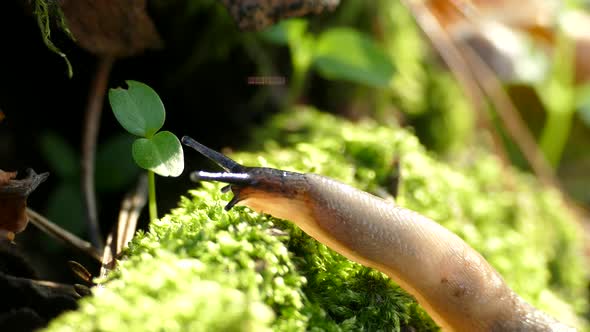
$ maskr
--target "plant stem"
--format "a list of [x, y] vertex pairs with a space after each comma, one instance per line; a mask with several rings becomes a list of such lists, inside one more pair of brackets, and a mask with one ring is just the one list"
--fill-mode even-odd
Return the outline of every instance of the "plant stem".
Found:
[[86, 213], [88, 232], [92, 243], [99, 252], [103, 252], [104, 244], [98, 216], [97, 202], [94, 178], [95, 174], [95, 165], [96, 149], [104, 100], [114, 59], [107, 56], [99, 58], [96, 70], [89, 93], [84, 122], [83, 127], [81, 169], [81, 184]]
[[571, 132], [576, 106], [574, 61], [575, 57], [575, 46], [571, 40], [567, 38], [563, 32], [561, 30], [557, 36], [556, 49], [553, 58], [553, 72], [547, 83], [542, 89], [541, 94], [547, 113], [547, 119], [540, 138], [540, 145], [546, 157], [550, 162], [554, 168], [558, 167], [564, 150]]
[[157, 217], [156, 193], [155, 186], [155, 175], [153, 171], [148, 171], [148, 186], [149, 190], [148, 194], [149, 200], [149, 208], [150, 222], [156, 221]]
[[302, 70], [301, 68], [293, 67], [293, 74], [287, 94], [287, 99], [286, 106], [292, 106], [297, 100], [301, 95], [303, 91], [305, 80], [306, 70]]
[[574, 109], [559, 111], [550, 111], [541, 135], [540, 145], [546, 157], [555, 169], [558, 166], [569, 137], [573, 121]]
[[29, 208], [26, 208], [26, 212], [27, 216], [33, 225], [40, 229], [43, 232], [53, 238], [63, 242], [68, 245], [90, 256], [99, 262], [101, 261], [101, 252], [90, 243], [79, 238], [65, 229], [62, 228], [58, 225], [52, 222], [40, 214]]
[[304, 90], [305, 82], [307, 74], [311, 66], [313, 58], [313, 49], [315, 41], [312, 36], [306, 36], [304, 35], [294, 40], [289, 41], [291, 53], [291, 59], [293, 70], [292, 76], [288, 92], [286, 105], [293, 105], [301, 96]]

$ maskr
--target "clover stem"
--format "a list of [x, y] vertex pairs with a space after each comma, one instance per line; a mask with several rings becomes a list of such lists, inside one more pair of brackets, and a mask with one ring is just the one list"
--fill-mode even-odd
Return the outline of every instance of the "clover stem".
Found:
[[148, 194], [149, 200], [149, 208], [150, 222], [156, 221], [157, 217], [156, 193], [155, 186], [155, 175], [153, 171], [148, 170], [148, 186], [149, 190]]

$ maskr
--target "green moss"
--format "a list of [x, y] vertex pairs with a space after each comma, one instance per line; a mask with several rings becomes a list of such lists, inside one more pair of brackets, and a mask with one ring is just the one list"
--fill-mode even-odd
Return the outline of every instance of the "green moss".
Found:
[[41, 35], [44, 43], [49, 50], [63, 58], [67, 66], [68, 73], [68, 77], [72, 78], [73, 74], [72, 65], [67, 57], [51, 40], [51, 19], [54, 18], [57, 26], [69, 37], [73, 40], [74, 38], [67, 26], [64, 15], [59, 6], [55, 2], [46, 0], [33, 0], [34, 12]]
[[[79, 310], [62, 316], [51, 323], [47, 331], [87, 330], [104, 331], [119, 330], [136, 331], [263, 330], [267, 328], [279, 331], [397, 331], [409, 326], [421, 331], [437, 330], [435, 326], [413, 299], [382, 274], [351, 262], [310, 238], [292, 224], [257, 214], [240, 206], [226, 213], [222, 208], [231, 196], [219, 193], [220, 185], [204, 183], [188, 197], [183, 197], [178, 208], [151, 226], [149, 232], [137, 235], [120, 266], [91, 297], [83, 299]], [[390, 199], [392, 176], [399, 159], [401, 181], [397, 203], [427, 215], [454, 231], [478, 250], [502, 273], [509, 284], [528, 301], [567, 322], [585, 328], [580, 316], [587, 312], [586, 275], [581, 256], [581, 232], [556, 192], [541, 190], [534, 179], [510, 169], [502, 169], [494, 158], [482, 152], [474, 151], [453, 165], [444, 164], [428, 155], [414, 136], [402, 129], [380, 127], [370, 123], [354, 124], [307, 109], [298, 109], [275, 117], [265, 128], [255, 133], [250, 153], [244, 152], [232, 155], [235, 159], [248, 165], [268, 166], [327, 175]]]

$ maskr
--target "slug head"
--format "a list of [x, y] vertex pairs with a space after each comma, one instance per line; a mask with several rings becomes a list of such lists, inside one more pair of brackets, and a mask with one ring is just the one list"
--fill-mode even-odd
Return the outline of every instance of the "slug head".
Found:
[[286, 198], [299, 198], [304, 190], [303, 186], [306, 182], [303, 174], [270, 168], [256, 167], [249, 167], [241, 165], [230, 158], [199, 143], [188, 136], [185, 136], [181, 139], [183, 144], [193, 148], [206, 157], [213, 161], [227, 172], [216, 172], [196, 171], [192, 172], [190, 176], [192, 181], [216, 181], [230, 184], [221, 189], [222, 192], [232, 191], [235, 195], [225, 207], [227, 211], [240, 202], [250, 199], [267, 199], [279, 197]]

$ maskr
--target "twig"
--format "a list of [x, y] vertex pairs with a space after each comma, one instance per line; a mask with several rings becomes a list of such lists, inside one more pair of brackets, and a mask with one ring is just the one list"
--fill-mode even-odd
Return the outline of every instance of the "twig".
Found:
[[430, 40], [432, 44], [456, 78], [465, 89], [467, 96], [477, 111], [483, 109], [482, 103], [485, 99], [482, 93], [478, 90], [477, 85], [465, 64], [461, 55], [455, 47], [451, 39], [441, 26], [436, 18], [428, 9], [422, 1], [410, 0], [402, 0], [401, 3], [405, 5], [413, 15], [418, 25]]
[[510, 98], [504, 91], [501, 83], [488, 66], [471, 48], [464, 46], [462, 49], [463, 53], [470, 64], [474, 74], [482, 87], [490, 97], [496, 107], [494, 109], [499, 116], [508, 134], [519, 148], [526, 160], [527, 160], [533, 171], [545, 185], [560, 188], [559, 182], [555, 177], [554, 172], [542, 153], [533, 136], [520, 115]]
[[437, 18], [433, 15], [422, 1], [410, 0], [401, 0], [401, 2], [413, 15], [418, 25], [422, 30], [430, 41], [459, 83], [463, 89], [473, 108], [476, 113], [479, 126], [485, 128], [491, 137], [496, 154], [504, 165], [508, 165], [508, 158], [501, 139], [498, 134], [494, 129], [489, 114], [487, 113], [485, 104], [486, 98], [485, 92], [481, 90], [477, 81], [470, 69], [467, 65], [465, 60], [451, 38], [441, 25]]
[[79, 292], [76, 292], [75, 287], [67, 284], [64, 284], [51, 281], [30, 279], [20, 278], [24, 281], [29, 281], [33, 285], [42, 287], [57, 291], [63, 294], [64, 293], [71, 296], [76, 298], [80, 298]]
[[111, 71], [114, 59], [107, 56], [101, 56], [99, 60], [95, 75], [89, 95], [83, 131], [82, 146], [81, 175], [81, 182], [87, 216], [87, 224], [90, 240], [99, 251], [103, 250], [104, 244], [98, 220], [94, 179], [94, 168], [97, 138], [100, 125], [100, 119], [107, 87], [109, 75]]
[[[461, 53], [471, 69], [475, 79], [495, 106], [495, 110], [508, 134], [519, 148], [525, 158], [533, 171], [545, 185], [552, 186], [556, 188], [560, 187], [553, 170], [541, 151], [533, 136], [528, 128], [508, 95], [504, 91], [501, 83], [493, 72], [481, 57], [469, 47], [465, 45], [459, 46]], [[455, 1], [451, 1], [455, 8], [459, 12], [476, 28], [481, 30], [481, 20], [475, 20], [473, 16], [477, 16], [477, 10], [469, 3], [463, 3], [459, 4]]]
[[146, 175], [142, 174], [139, 179], [137, 185], [134, 190], [126, 195], [122, 202], [118, 220], [116, 227], [107, 237], [107, 243], [103, 253], [100, 273], [100, 277], [104, 277], [114, 266], [115, 262], [114, 258], [118, 256], [134, 236], [138, 220], [142, 210], [146, 205], [148, 193], [148, 185]]
[[55, 224], [30, 208], [27, 208], [26, 211], [31, 223], [44, 232], [54, 238], [86, 254], [100, 262], [101, 258], [100, 252], [90, 243], [79, 238], [75, 235]]

